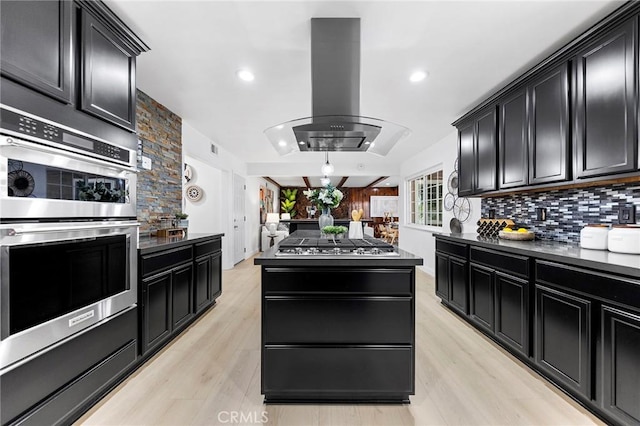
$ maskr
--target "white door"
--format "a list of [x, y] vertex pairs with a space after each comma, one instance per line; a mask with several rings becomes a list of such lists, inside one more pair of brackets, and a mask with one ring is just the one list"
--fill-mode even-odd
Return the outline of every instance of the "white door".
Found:
[[234, 265], [244, 260], [245, 254], [245, 223], [246, 219], [245, 210], [245, 194], [246, 188], [244, 178], [238, 175], [233, 174], [234, 211], [233, 216], [234, 260]]

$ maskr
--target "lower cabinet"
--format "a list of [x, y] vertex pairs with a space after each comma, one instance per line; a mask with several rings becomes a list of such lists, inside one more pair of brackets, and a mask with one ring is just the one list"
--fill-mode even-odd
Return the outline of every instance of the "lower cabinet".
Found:
[[142, 252], [139, 257], [140, 284], [139, 289], [141, 351], [142, 355], [149, 354], [174, 337], [198, 316], [215, 303], [215, 299], [221, 294], [221, 238], [217, 238], [152, 252]]
[[414, 268], [329, 267], [325, 268], [303, 267], [262, 267], [262, 339], [261, 388], [267, 402], [309, 402], [313, 401], [354, 402], [406, 402], [414, 392], [415, 360], [415, 279]]
[[442, 300], [447, 305], [465, 314], [468, 314], [468, 263], [466, 259], [467, 247], [463, 245], [447, 242], [436, 242], [436, 293]]
[[548, 375], [587, 398], [591, 398], [591, 371], [592, 367], [591, 358], [592, 349], [591, 330], [591, 302], [583, 298], [570, 293], [549, 288], [536, 284], [536, 311], [535, 362]]
[[[471, 240], [466, 244], [453, 240], [436, 237], [436, 266], [435, 289], [442, 302], [480, 331], [496, 341], [544, 377], [555, 384], [610, 424], [621, 425], [640, 425], [640, 279], [611, 272], [591, 270], [585, 268], [537, 258], [537, 252], [532, 251], [530, 257], [489, 248], [485, 244], [477, 245]], [[468, 263], [468, 311], [464, 312], [452, 303], [454, 268], [463, 269]]]
[[603, 304], [601, 312], [603, 352], [601, 373], [603, 393], [602, 409], [622, 424], [640, 424], [640, 312], [632, 312]]

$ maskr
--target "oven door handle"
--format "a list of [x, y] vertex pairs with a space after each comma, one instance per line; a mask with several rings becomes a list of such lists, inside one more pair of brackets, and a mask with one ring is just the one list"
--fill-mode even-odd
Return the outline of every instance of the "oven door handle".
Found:
[[[11, 137], [0, 138], [0, 145], [11, 146], [39, 151], [51, 154], [60, 155], [60, 149], [48, 147], [46, 146]], [[105, 166], [119, 171], [124, 170], [137, 173], [137, 168], [121, 164], [117, 164], [69, 151], [65, 150], [63, 155], [76, 159], [96, 164], [105, 167]]]
[[47, 227], [31, 229], [12, 228], [8, 229], [8, 236], [14, 236], [38, 233], [46, 233], [65, 232], [83, 230], [108, 229], [127, 228], [140, 226], [139, 222], [123, 222], [125, 223], [111, 224], [90, 225], [82, 226], [69, 226]]

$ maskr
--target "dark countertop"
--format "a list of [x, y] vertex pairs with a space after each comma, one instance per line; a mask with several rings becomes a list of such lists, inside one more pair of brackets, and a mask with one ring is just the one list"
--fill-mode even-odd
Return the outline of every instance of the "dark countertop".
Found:
[[187, 237], [165, 237], [167, 238], [151, 236], [153, 237], [145, 237], [141, 236], [139, 237], [138, 248], [139, 254], [146, 254], [178, 247], [185, 245], [192, 244], [210, 239], [221, 238], [225, 233], [210, 234], [206, 233], [187, 233]]
[[[374, 256], [352, 255], [315, 255], [285, 256], [279, 257], [274, 254], [277, 252], [278, 244], [262, 253], [261, 256], [254, 259], [254, 264], [268, 266], [351, 266], [355, 267], [362, 266], [376, 266], [381, 267], [408, 266], [423, 265], [423, 259], [396, 247], [395, 250], [400, 256], [387, 257], [383, 256], [378, 257]], [[320, 231], [304, 230], [299, 230], [288, 236], [291, 238], [316, 238], [320, 236]]]
[[640, 255], [623, 254], [600, 250], [583, 249], [576, 243], [568, 243], [538, 240], [528, 241], [514, 241], [498, 239], [488, 240], [475, 234], [453, 234], [442, 233], [433, 235], [437, 238], [441, 238], [457, 242], [465, 243], [488, 248], [537, 258], [605, 272], [620, 274], [640, 279]]

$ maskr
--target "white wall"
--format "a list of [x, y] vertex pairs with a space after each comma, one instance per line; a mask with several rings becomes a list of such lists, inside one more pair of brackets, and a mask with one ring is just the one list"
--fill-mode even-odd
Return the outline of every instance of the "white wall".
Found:
[[[191, 183], [198, 185], [203, 189], [204, 195], [203, 199], [195, 203], [185, 199], [183, 194], [184, 211], [189, 214], [189, 233], [224, 233], [222, 244], [223, 255], [222, 260], [222, 269], [230, 269], [234, 267], [233, 256], [234, 251], [233, 230], [233, 207], [232, 178], [233, 172], [246, 178], [246, 164], [232, 154], [218, 146], [218, 154], [211, 153], [211, 144], [215, 143], [199, 132], [183, 120], [182, 125], [182, 136], [183, 162], [193, 165], [194, 173], [194, 179]], [[253, 235], [256, 231], [246, 223], [245, 228], [245, 245], [248, 257], [251, 251], [247, 243], [258, 237]], [[248, 219], [251, 215], [250, 204], [250, 192], [246, 191], [245, 213]], [[187, 186], [183, 179], [183, 188]]]
[[[420, 227], [407, 225], [407, 205], [406, 180], [420, 173], [436, 169], [442, 167], [444, 180], [443, 185], [444, 194], [447, 194], [447, 179], [454, 169], [454, 163], [457, 156], [457, 131], [453, 128], [451, 133], [441, 140], [410, 159], [401, 164], [401, 182], [399, 187], [400, 211], [400, 230], [399, 247], [423, 258], [425, 264], [419, 268], [431, 275], [435, 275], [435, 239], [432, 234], [440, 232], [446, 233], [450, 232], [449, 225], [450, 220], [454, 217], [452, 212], [443, 209], [443, 227]], [[462, 233], [475, 233], [476, 223], [480, 217], [480, 198], [469, 198], [471, 209], [470, 218], [462, 224]]]

